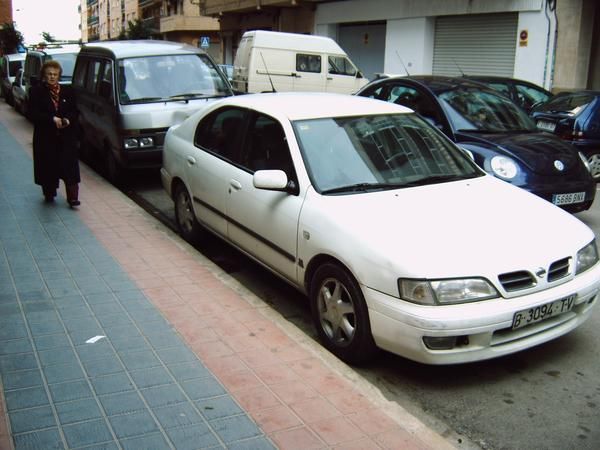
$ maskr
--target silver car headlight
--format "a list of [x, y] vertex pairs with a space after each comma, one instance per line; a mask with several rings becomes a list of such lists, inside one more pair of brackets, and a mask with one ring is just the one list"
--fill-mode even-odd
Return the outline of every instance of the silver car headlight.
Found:
[[504, 179], [512, 179], [517, 176], [518, 170], [518, 166], [515, 161], [510, 158], [503, 156], [495, 156], [491, 159], [491, 163], [490, 163], [492, 171], [498, 176]]
[[575, 275], [579, 274], [591, 268], [598, 262], [599, 258], [598, 251], [595, 239], [583, 248], [577, 253]]
[[496, 289], [486, 280], [482, 278], [466, 278], [462, 279], [432, 280], [399, 279], [398, 282], [400, 297], [405, 300], [424, 305], [443, 305], [470, 302], [497, 298], [499, 295]]
[[579, 152], [578, 153], [578, 154], [584, 165], [587, 169], [587, 170], [591, 172], [591, 167], [587, 159], [583, 153]]

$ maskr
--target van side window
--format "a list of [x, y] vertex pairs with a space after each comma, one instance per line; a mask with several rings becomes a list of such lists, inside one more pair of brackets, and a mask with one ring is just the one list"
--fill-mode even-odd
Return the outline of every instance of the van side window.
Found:
[[111, 100], [112, 98], [113, 88], [112, 65], [110, 61], [105, 61], [104, 66], [100, 75], [101, 77], [99, 81], [99, 88], [98, 86], [100, 96], [106, 99]]
[[321, 73], [321, 55], [297, 54], [296, 57], [296, 70], [302, 72]]
[[229, 160], [233, 160], [241, 133], [245, 115], [245, 110], [237, 108], [224, 108], [214, 112], [202, 120], [197, 127], [195, 134], [194, 143], [196, 146], [209, 151]]
[[329, 73], [332, 74], [341, 75], [356, 76], [356, 68], [352, 64], [348, 58], [341, 56], [328, 56], [329, 64]]
[[293, 171], [293, 165], [289, 150], [285, 133], [280, 123], [276, 120], [270, 117], [263, 115], [257, 115], [251, 123], [249, 127], [246, 142], [246, 146], [243, 151], [241, 164], [253, 172], [259, 170], [283, 170], [291, 179]]
[[91, 92], [96, 92], [96, 88], [97, 84], [98, 76], [99, 75], [101, 62], [97, 60], [94, 60], [89, 63], [87, 74], [85, 85], [85, 89]]

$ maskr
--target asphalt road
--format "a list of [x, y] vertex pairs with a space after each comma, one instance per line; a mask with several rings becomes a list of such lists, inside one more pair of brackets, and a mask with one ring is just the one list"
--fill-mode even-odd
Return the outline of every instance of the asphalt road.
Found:
[[[368, 367], [354, 368], [389, 400], [397, 403], [443, 434], [455, 430], [448, 439], [455, 440], [458, 448], [472, 442], [486, 449], [565, 449], [591, 450], [600, 448], [600, 307], [596, 307], [590, 320], [570, 334], [547, 344], [516, 354], [490, 361], [454, 366], [425, 366], [384, 352]], [[299, 293], [224, 243], [214, 239], [196, 248], [312, 338], [316, 340], [307, 303]], [[131, 175], [122, 190], [158, 219], [170, 226], [174, 225], [173, 205], [161, 188], [158, 172], [144, 172]], [[576, 215], [600, 236], [600, 193], [591, 211]], [[24, 127], [31, 126], [24, 121], [16, 121]], [[460, 435], [467, 437], [463, 443], [458, 442]]]

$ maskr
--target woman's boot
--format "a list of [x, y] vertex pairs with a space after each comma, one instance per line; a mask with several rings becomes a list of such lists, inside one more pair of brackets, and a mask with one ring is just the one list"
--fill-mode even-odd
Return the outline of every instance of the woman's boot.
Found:
[[70, 184], [65, 186], [66, 188], [67, 201], [68, 203], [71, 207], [78, 206], [80, 205], [80, 201], [78, 199], [78, 185], [77, 183], [75, 184]]

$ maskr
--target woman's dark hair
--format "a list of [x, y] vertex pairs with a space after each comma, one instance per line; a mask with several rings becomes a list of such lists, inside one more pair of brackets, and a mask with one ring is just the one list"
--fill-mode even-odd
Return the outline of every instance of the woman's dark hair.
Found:
[[43, 80], [45, 76], [45, 72], [47, 68], [53, 68], [59, 70], [59, 78], [62, 74], [62, 68], [59, 62], [55, 60], [47, 60], [42, 66], [40, 72], [40, 80]]

